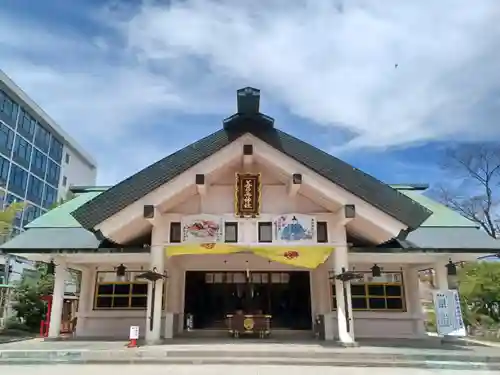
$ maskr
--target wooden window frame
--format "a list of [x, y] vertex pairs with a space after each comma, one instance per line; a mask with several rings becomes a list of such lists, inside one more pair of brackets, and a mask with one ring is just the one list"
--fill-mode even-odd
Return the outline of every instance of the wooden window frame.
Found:
[[[328, 226], [326, 221], [318, 221], [316, 225], [317, 225], [317, 243], [328, 243]], [[324, 240], [320, 240], [319, 236], [320, 230], [319, 228], [324, 226], [325, 236], [326, 234], [326, 236]]]
[[[148, 298], [147, 289], [145, 294], [133, 294], [133, 285], [139, 284], [144, 285], [149, 288], [148, 281], [135, 281], [137, 280], [124, 281], [99, 282], [99, 275], [112, 273], [116, 275], [116, 271], [98, 271], [97, 270], [95, 280], [93, 302], [93, 311], [143, 311], [147, 309], [147, 302]], [[97, 307], [97, 299], [100, 297], [109, 297], [113, 299], [115, 297], [123, 297], [128, 296], [129, 301], [128, 303], [128, 307]], [[116, 284], [117, 285], [130, 285], [130, 289], [128, 295], [122, 294], [114, 294]], [[131, 305], [133, 297], [140, 297], [146, 299], [146, 304], [142, 307], [132, 307]], [[98, 289], [100, 285], [113, 285], [113, 294], [99, 294]], [[165, 294], [166, 282], [163, 285], [164, 288], [162, 302], [162, 310], [164, 310], [165, 304]], [[127, 270], [127, 272], [140, 273], [145, 272], [140, 270]]]
[[[258, 222], [258, 228], [257, 226], [258, 234], [258, 242], [261, 243], [271, 243], [273, 242], [272, 237], [272, 231], [273, 227], [272, 226], [272, 222], [267, 222], [261, 221], [263, 222]], [[270, 228], [271, 238], [269, 241], [263, 241], [261, 237], [261, 227], [268, 227]]]
[[[239, 284], [243, 285], [247, 283], [244, 271], [210, 271], [205, 273], [205, 284]], [[255, 285], [272, 284], [288, 284], [290, 281], [290, 273], [286, 271], [257, 271], [250, 274], [252, 279], [251, 283]], [[241, 281], [237, 283], [236, 278], [237, 274], [241, 276]]]
[[[224, 225], [225, 229], [224, 236], [224, 242], [227, 243], [238, 243], [239, 241], [239, 223], [237, 222], [225, 222]], [[227, 240], [226, 236], [227, 230], [226, 232], [227, 227], [234, 227], [235, 229], [235, 240]]]
[[[182, 237], [182, 232], [181, 223], [179, 222], [172, 222], [170, 223], [169, 236], [169, 242], [172, 243], [181, 243]], [[176, 226], [179, 230], [179, 236], [178, 240], [173, 240], [173, 237], [174, 229]]]
[[[354, 285], [363, 285], [365, 290], [365, 295], [361, 296], [351, 296], [352, 299], [365, 299], [367, 308], [352, 308], [353, 311], [382, 312], [396, 313], [407, 312], [407, 307], [405, 289], [404, 274], [400, 271], [396, 271], [394, 272], [386, 272], [389, 274], [399, 274], [401, 282], [368, 282], [358, 283]], [[384, 299], [387, 307], [387, 300], [394, 299], [402, 300], [402, 309], [374, 308], [370, 308], [370, 304], [369, 302], [370, 298], [377, 298]], [[336, 310], [336, 293], [334, 280], [330, 279], [330, 292], [332, 304], [332, 311]], [[368, 290], [368, 286], [384, 286], [384, 295], [374, 296], [376, 295], [369, 295]], [[387, 286], [397, 286], [401, 287], [401, 294], [398, 296], [388, 296], [385, 287]], [[365, 274], [370, 274], [371, 272], [366, 271], [358, 273]], [[334, 273], [330, 273], [331, 276]]]

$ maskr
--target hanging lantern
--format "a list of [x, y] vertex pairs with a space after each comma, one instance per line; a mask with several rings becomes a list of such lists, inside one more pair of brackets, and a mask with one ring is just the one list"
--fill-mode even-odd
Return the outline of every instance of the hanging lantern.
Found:
[[126, 269], [128, 269], [122, 264], [119, 265], [119, 266], [115, 268], [116, 270], [116, 276], [122, 278], [120, 277], [124, 277], [126, 273]]
[[377, 264], [373, 264], [375, 265], [371, 268], [372, 276], [375, 277], [380, 277], [381, 275], [381, 269]]
[[447, 265], [446, 264], [447, 274], [449, 276], [456, 276], [457, 274], [457, 268], [455, 264], [450, 259]]
[[51, 260], [50, 263], [47, 264], [46, 274], [49, 275], [54, 275], [56, 266], [53, 260]]

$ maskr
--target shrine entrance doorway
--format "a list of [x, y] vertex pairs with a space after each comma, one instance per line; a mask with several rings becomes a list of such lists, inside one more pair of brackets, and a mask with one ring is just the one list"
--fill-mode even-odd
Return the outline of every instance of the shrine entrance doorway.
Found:
[[264, 314], [272, 316], [272, 325], [273, 329], [279, 328], [295, 330], [312, 330], [310, 280], [310, 275], [308, 271], [268, 272], [223, 271], [187, 271], [185, 285], [185, 306], [184, 313], [192, 316], [192, 329], [225, 329], [225, 316], [240, 312], [247, 314]]

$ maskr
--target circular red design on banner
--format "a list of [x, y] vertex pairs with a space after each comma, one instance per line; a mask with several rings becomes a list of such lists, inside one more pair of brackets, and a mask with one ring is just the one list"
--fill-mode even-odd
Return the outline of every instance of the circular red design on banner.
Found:
[[213, 249], [215, 247], [215, 243], [203, 243], [205, 244], [201, 244], [200, 246], [207, 249]]
[[298, 251], [287, 251], [284, 253], [284, 257], [289, 260], [291, 260], [299, 257], [299, 255]]

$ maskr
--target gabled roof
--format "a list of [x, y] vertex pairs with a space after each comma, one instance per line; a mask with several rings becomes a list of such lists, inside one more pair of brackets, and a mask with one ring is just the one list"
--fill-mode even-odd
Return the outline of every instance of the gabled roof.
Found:
[[402, 247], [406, 249], [449, 249], [456, 250], [461, 249], [474, 250], [481, 249], [494, 252], [500, 250], [500, 241], [489, 236], [486, 232], [474, 227], [421, 227], [408, 234], [406, 240], [398, 240]]
[[59, 227], [51, 228], [43, 227], [45, 228], [35, 228], [29, 229], [21, 233], [6, 243], [1, 245], [0, 248], [9, 252], [23, 252], [29, 250], [37, 250], [33, 252], [42, 252], [45, 250], [92, 250], [98, 249], [102, 242], [96, 238], [95, 234], [83, 228], [77, 228], [73, 227], [63, 228]]
[[246, 133], [250, 133], [269, 145], [384, 212], [395, 218], [412, 229], [416, 228], [431, 215], [431, 211], [384, 183], [323, 151], [284, 132], [274, 128], [273, 119], [260, 113], [259, 108], [260, 95], [258, 90], [250, 88], [238, 90], [238, 112], [224, 121], [224, 128], [184, 148], [151, 165], [114, 186], [85, 204], [71, 214], [85, 229], [92, 230], [100, 223], [171, 180], [220, 150]]
[[27, 229], [36, 228], [81, 228], [81, 226], [71, 215], [72, 212], [84, 204], [102, 193], [104, 191], [92, 189], [91, 191], [87, 191], [84, 193], [80, 193], [70, 200], [58, 206], [39, 217], [24, 227]]
[[[91, 187], [71, 189], [77, 192], [78, 196], [45, 214], [41, 217], [27, 230], [6, 243], [0, 245], [0, 250], [5, 250], [9, 252], [49, 252], [53, 250], [98, 251], [104, 251], [102, 244], [93, 233], [81, 227], [71, 215], [72, 211], [98, 195], [109, 187]], [[418, 228], [410, 233], [405, 240], [394, 240], [390, 243], [407, 251], [425, 249], [482, 251], [487, 250], [492, 252], [500, 250], [500, 240], [492, 239], [483, 231], [471, 226], [467, 226], [457, 218], [450, 219], [450, 209], [426, 196], [421, 202], [427, 207], [435, 210], [431, 217]], [[424, 190], [399, 185], [390, 185], [405, 193], [409, 191]], [[459, 214], [452, 211], [455, 215], [460, 216]], [[380, 248], [373, 248], [379, 252]], [[386, 247], [390, 244], [386, 244], [382, 247]]]
[[[248, 132], [317, 173], [412, 228], [416, 228], [431, 215], [431, 211], [387, 185], [342, 161], [282, 131], [273, 128], [262, 131], [250, 129]], [[228, 145], [248, 131], [226, 130], [220, 130], [163, 159], [112, 187], [104, 193], [91, 200], [75, 211], [73, 215], [84, 227], [90, 230], [95, 226], [141, 198]]]
[[466, 228], [464, 227], [478, 228], [479, 225], [459, 214], [459, 213], [423, 194], [422, 189], [414, 189], [400, 188], [397, 186], [391, 185], [399, 191], [410, 198], [424, 206], [434, 213], [422, 223], [420, 227], [459, 227]]
[[485, 232], [479, 229], [478, 224], [464, 217], [457, 212], [442, 204], [423, 194], [427, 187], [420, 185], [390, 185], [398, 190], [412, 199], [433, 211], [431, 216], [422, 223], [420, 227], [409, 233], [405, 240], [398, 239], [394, 240], [404, 249], [430, 249], [453, 250], [464, 249], [471, 250], [483, 250], [498, 251], [500, 248], [500, 240], [493, 239]]
[[97, 249], [101, 245], [102, 241], [97, 238], [95, 234], [83, 228], [71, 215], [73, 211], [84, 204], [102, 193], [106, 188], [80, 188], [72, 200], [65, 202], [39, 217], [27, 225], [25, 230], [6, 243], [0, 245], [0, 249], [11, 252], [16, 251], [27, 251], [32, 250], [41, 251], [53, 249], [64, 250], [84, 250]]

